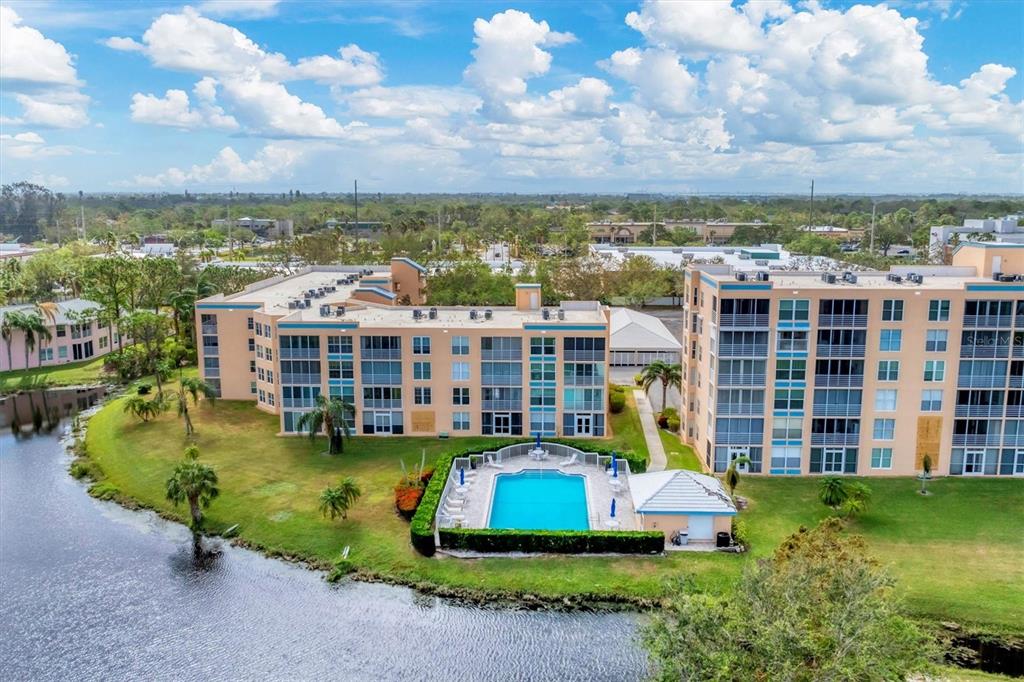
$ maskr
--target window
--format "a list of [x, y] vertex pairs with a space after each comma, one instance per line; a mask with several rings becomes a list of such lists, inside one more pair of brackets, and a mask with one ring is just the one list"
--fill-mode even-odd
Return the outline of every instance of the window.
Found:
[[257, 388], [257, 383], [255, 382], [250, 382], [250, 390], [252, 394], [256, 394], [258, 389]]
[[902, 330], [882, 329], [880, 335], [880, 351], [885, 352], [897, 352], [901, 350]]
[[414, 387], [414, 404], [419, 405], [430, 405], [432, 401], [432, 391], [430, 387]]
[[273, 384], [274, 382], [274, 378], [273, 371], [271, 370], [267, 370], [266, 374], [267, 378], [267, 383]]
[[530, 407], [555, 407], [556, 388], [530, 388]]
[[779, 410], [798, 410], [803, 409], [805, 393], [805, 389], [776, 389], [774, 396], [774, 409]]
[[108, 337], [106, 336], [100, 336], [99, 339], [98, 344], [100, 349], [104, 349], [107, 348], [108, 344]]
[[421, 381], [431, 379], [431, 363], [429, 362], [419, 361], [421, 362], [413, 362], [413, 368], [414, 380]]
[[39, 348], [39, 361], [51, 361], [53, 358], [53, 349], [49, 347], [44, 348]]
[[882, 321], [902, 321], [903, 317], [904, 301], [899, 299], [883, 300], [882, 315]]
[[873, 438], [876, 440], [893, 440], [894, 436], [895, 420], [886, 418], [877, 418], [874, 420], [873, 431]]
[[921, 411], [928, 412], [940, 412], [942, 409], [942, 397], [943, 391], [940, 389], [928, 389], [922, 391], [921, 407]]
[[779, 331], [777, 341], [777, 351], [808, 351], [808, 332], [804, 331]]
[[266, 360], [271, 361], [273, 360], [273, 352], [272, 348], [268, 346], [265, 350], [265, 356]]
[[800, 467], [801, 446], [773, 446], [771, 450], [771, 467], [773, 470], [782, 469], [788, 469], [787, 473], [799, 473]]
[[875, 395], [875, 411], [882, 412], [890, 412], [896, 410], [897, 396], [897, 389], [878, 389]]
[[467, 406], [470, 404], [470, 388], [457, 387], [452, 389], [452, 405]]
[[58, 349], [58, 359], [66, 359], [68, 355], [68, 351], [67, 346], [60, 346]]
[[[265, 381], [266, 377], [264, 368], [260, 367], [257, 370], [257, 377], [259, 381]], [[205, 359], [208, 360], [210, 359]]]
[[948, 321], [950, 314], [950, 301], [937, 299], [929, 301], [928, 321]]
[[56, 335], [58, 338], [62, 338], [66, 337], [66, 325], [56, 325]]
[[879, 360], [877, 379], [880, 381], [897, 381], [899, 377], [899, 361], [893, 360]]
[[798, 417], [776, 417], [773, 421], [772, 438], [776, 440], [799, 440], [802, 436], [802, 418]]
[[556, 377], [556, 365], [552, 362], [532, 362], [530, 365], [530, 381], [554, 381]]
[[455, 381], [467, 381], [470, 377], [470, 365], [466, 362], [454, 362], [452, 365], [451, 379]]
[[779, 304], [779, 321], [809, 321], [809, 300], [782, 299]]
[[248, 351], [251, 352], [255, 352], [256, 347], [254, 339], [250, 338], [249, 340], [248, 338]]
[[878, 447], [872, 448], [871, 459], [871, 468], [878, 469], [892, 469], [892, 448], [884, 447], [886, 448]]
[[328, 349], [328, 353], [333, 354], [345, 353], [349, 354], [353, 353], [353, 344], [351, 336], [328, 336], [327, 339]]
[[247, 320], [247, 329], [249, 330], [253, 330], [254, 328], [254, 321], [252, 317], [248, 317]]
[[451, 355], [469, 355], [469, 336], [453, 336], [451, 339]]
[[534, 356], [554, 356], [556, 353], [556, 341], [554, 338], [542, 337], [532, 337], [530, 340], [530, 354]]
[[454, 431], [466, 431], [470, 430], [470, 412], [453, 412], [453, 425], [452, 427]]
[[926, 351], [933, 352], [944, 352], [947, 350], [948, 336], [948, 330], [927, 330], [926, 335]]
[[255, 360], [250, 360], [249, 363], [249, 369], [250, 373], [255, 373], [257, 369]]
[[924, 375], [924, 381], [929, 382], [940, 382], [944, 381], [945, 361], [939, 360], [929, 360], [925, 362]]
[[274, 406], [275, 404], [275, 395], [272, 391], [267, 393], [267, 402], [270, 406]]
[[431, 353], [431, 342], [430, 337], [422, 336], [416, 336], [412, 338], [413, 355], [426, 355]]
[[776, 380], [781, 381], [805, 380], [806, 376], [806, 360], [802, 359], [778, 359], [776, 363]]

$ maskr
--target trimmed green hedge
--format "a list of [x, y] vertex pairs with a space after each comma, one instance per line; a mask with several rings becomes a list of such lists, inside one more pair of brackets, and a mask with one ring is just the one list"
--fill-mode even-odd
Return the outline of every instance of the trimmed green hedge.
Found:
[[[458, 450], [439, 455], [435, 463], [434, 474], [427, 485], [416, 512], [411, 521], [410, 528], [411, 541], [415, 549], [424, 556], [433, 556], [437, 549], [433, 531], [433, 523], [447, 479], [451, 471], [452, 463], [455, 458], [483, 452], [480, 447]], [[595, 452], [602, 455], [610, 455], [612, 451], [608, 448], [592, 446], [588, 443], [569, 439], [549, 438], [543, 442], [562, 444], [588, 452]], [[629, 463], [630, 471], [634, 473], [646, 472], [647, 463], [645, 458], [631, 451], [616, 451], [616, 458], [625, 460]], [[510, 445], [532, 441], [534, 439], [516, 438], [510, 439], [496, 440], [486, 451], [494, 451]], [[589, 550], [593, 551], [626, 551], [624, 550]], [[535, 551], [559, 551], [557, 550], [531, 550]]]
[[439, 532], [441, 543], [445, 548], [481, 552], [506, 552], [573, 553], [611, 553], [656, 554], [664, 551], [665, 539], [663, 531], [571, 531], [443, 528]]

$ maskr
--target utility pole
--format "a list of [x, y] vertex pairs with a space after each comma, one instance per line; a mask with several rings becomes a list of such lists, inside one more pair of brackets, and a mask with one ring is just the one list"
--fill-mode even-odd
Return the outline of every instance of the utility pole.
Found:
[[875, 228], [875, 220], [876, 214], [877, 202], [873, 202], [871, 222], [870, 239], [870, 250], [873, 255], [874, 252]]
[[437, 226], [438, 232], [437, 245], [438, 257], [440, 257], [442, 251], [442, 247], [441, 243], [442, 239], [442, 206], [438, 205], [438, 209]]
[[358, 180], [354, 180], [354, 199], [355, 219], [355, 223], [354, 227], [357, 235], [358, 233]]
[[229, 191], [229, 195], [226, 207], [226, 216], [228, 231], [229, 258], [232, 251], [232, 228], [231, 211], [230, 211], [233, 188]]
[[80, 239], [84, 241], [85, 239], [85, 229], [84, 206], [84, 201], [83, 192], [79, 189], [80, 207], [80, 223], [79, 227]]
[[814, 181], [812, 178], [811, 182], [810, 193], [810, 206], [809, 229], [813, 229], [814, 225]]
[[652, 246], [656, 246], [657, 228], [657, 202], [655, 201], [653, 209], [653, 215], [654, 221], [652, 227]]

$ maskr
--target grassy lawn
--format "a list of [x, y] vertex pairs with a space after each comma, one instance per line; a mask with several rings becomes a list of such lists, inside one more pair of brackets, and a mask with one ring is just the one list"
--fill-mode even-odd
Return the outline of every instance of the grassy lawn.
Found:
[[682, 443], [677, 435], [665, 429], [658, 428], [658, 432], [666, 453], [667, 461], [667, 469], [685, 469], [702, 472], [703, 467], [692, 447]]
[[0, 373], [0, 394], [14, 391], [41, 388], [52, 386], [67, 386], [85, 384], [96, 384], [110, 377], [103, 371], [103, 358], [97, 358], [89, 361]]
[[[400, 474], [399, 458], [410, 464], [425, 451], [429, 460], [444, 449], [486, 443], [486, 438], [439, 440], [431, 438], [353, 438], [340, 458], [324, 455], [325, 441], [277, 437], [277, 418], [260, 413], [250, 403], [219, 401], [214, 407], [204, 403], [194, 412], [202, 461], [215, 467], [221, 480], [221, 495], [208, 510], [209, 527], [216, 531], [238, 523], [242, 538], [267, 550], [319, 562], [330, 562], [349, 544], [353, 566], [364, 575], [513, 594], [657, 597], [665, 593], [667, 579], [688, 576], [699, 589], [727, 590], [750, 558], [767, 554], [788, 534], [823, 517], [827, 510], [814, 499], [818, 482], [812, 479], [759, 479], [745, 476], [738, 491], [752, 501], [747, 517], [753, 550], [745, 555], [677, 553], [667, 557], [547, 557], [527, 560], [422, 558], [410, 547], [407, 523], [394, 512], [392, 489]], [[948, 479], [932, 482], [933, 497], [916, 496], [916, 482], [908, 479], [871, 480], [874, 496], [869, 510], [853, 529], [867, 536], [871, 550], [894, 570], [913, 613], [1006, 630], [1020, 630], [1019, 614], [1024, 611], [1024, 486], [1013, 480]], [[183, 520], [187, 510], [170, 507], [164, 498], [164, 484], [186, 443], [182, 424], [172, 411], [145, 425], [122, 411], [121, 400], [113, 401], [90, 421], [87, 440], [89, 454], [113, 484], [129, 496]], [[330, 522], [317, 512], [318, 492], [347, 474], [356, 478], [365, 492], [347, 521]], [[640, 426], [631, 431], [630, 411], [615, 416], [616, 440], [629, 443]]]
[[640, 420], [631, 389], [627, 386], [626, 393], [626, 408], [619, 414], [610, 413], [610, 421], [613, 435], [609, 442], [624, 449], [631, 449], [643, 455], [649, 462], [649, 453]]

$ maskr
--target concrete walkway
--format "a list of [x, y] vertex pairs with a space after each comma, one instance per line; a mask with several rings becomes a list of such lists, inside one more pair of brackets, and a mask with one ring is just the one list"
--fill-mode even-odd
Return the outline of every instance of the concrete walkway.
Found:
[[667, 458], [658, 430], [649, 398], [643, 390], [635, 389], [633, 393], [643, 430], [650, 457], [650, 461], [647, 471], [654, 472], [666, 470]]

